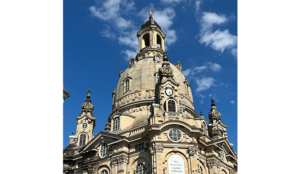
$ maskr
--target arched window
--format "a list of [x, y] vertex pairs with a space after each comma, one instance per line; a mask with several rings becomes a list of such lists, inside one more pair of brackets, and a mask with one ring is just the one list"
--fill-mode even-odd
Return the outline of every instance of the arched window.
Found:
[[106, 156], [108, 152], [108, 145], [105, 143], [101, 145], [100, 152], [100, 157], [102, 158]]
[[169, 100], [168, 103], [168, 111], [172, 112], [176, 112], [175, 104], [174, 100]]
[[107, 170], [103, 170], [102, 169], [101, 174], [108, 174], [108, 171]]
[[79, 146], [81, 146], [85, 145], [86, 141], [86, 134], [82, 134], [81, 133], [80, 138]]
[[126, 79], [125, 82], [125, 92], [129, 91], [129, 79]]
[[137, 165], [136, 170], [136, 174], [145, 174], [146, 172], [145, 165], [141, 163]]
[[161, 38], [158, 34], [157, 37], [157, 46], [158, 48], [162, 48], [161, 43]]
[[113, 131], [118, 130], [119, 130], [120, 126], [120, 119], [121, 118], [117, 117], [113, 119]]

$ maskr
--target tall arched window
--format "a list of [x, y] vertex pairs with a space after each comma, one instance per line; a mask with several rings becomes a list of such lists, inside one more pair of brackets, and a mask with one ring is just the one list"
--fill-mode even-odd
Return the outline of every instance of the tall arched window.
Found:
[[145, 165], [141, 163], [137, 165], [136, 170], [136, 174], [145, 174], [146, 172]]
[[129, 91], [129, 79], [128, 79], [126, 80], [125, 81], [125, 92]]
[[172, 112], [176, 112], [175, 103], [173, 100], [169, 100], [168, 103], [168, 111]]
[[82, 134], [81, 133], [80, 138], [79, 146], [81, 146], [85, 145], [86, 141], [86, 134]]
[[120, 119], [121, 118], [117, 117], [113, 119], [113, 131], [118, 130], [119, 130], [120, 126]]

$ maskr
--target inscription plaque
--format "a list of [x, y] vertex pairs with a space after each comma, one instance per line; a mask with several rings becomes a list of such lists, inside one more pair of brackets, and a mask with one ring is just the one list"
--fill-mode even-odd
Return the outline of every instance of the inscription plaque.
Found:
[[169, 174], [185, 174], [185, 170], [184, 163], [183, 159], [178, 155], [173, 155], [169, 158], [168, 162], [169, 172]]

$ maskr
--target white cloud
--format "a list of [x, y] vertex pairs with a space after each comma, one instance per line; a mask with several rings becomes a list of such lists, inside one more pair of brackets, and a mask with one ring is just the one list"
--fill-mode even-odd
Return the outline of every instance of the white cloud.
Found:
[[182, 70], [182, 74], [186, 77], [190, 74], [191, 70], [192, 69], [187, 69], [183, 71]]
[[239, 49], [235, 48], [231, 50], [231, 54], [235, 57], [234, 58], [238, 59], [238, 50]]
[[203, 15], [200, 21], [199, 21], [201, 26], [199, 35], [199, 39], [198, 41], [202, 44], [209, 46], [215, 50], [222, 52], [226, 49], [229, 49], [232, 55], [233, 54], [234, 55], [236, 49], [237, 41], [237, 36], [233, 35], [229, 33], [228, 29], [221, 31], [219, 29], [214, 32], [212, 32], [213, 25], [219, 25], [224, 23], [228, 21], [228, 19], [223, 15], [219, 15], [215, 13], [207, 12], [203, 12]]
[[214, 85], [214, 81], [216, 80], [211, 77], [205, 77], [201, 79], [196, 79], [197, 86], [196, 91], [197, 92], [199, 92], [204, 91], [208, 89], [212, 86]]
[[235, 101], [233, 100], [231, 100], [230, 103], [235, 104]]
[[132, 57], [135, 57], [137, 52], [138, 46], [138, 41], [136, 35], [137, 31], [138, 31], [134, 25], [134, 23], [130, 20], [125, 19], [126, 14], [131, 11], [135, 9], [135, 5], [133, 1], [129, 0], [106, 0], [102, 1], [96, 1], [97, 7], [92, 5], [89, 9], [93, 17], [96, 17], [101, 20], [109, 23], [112, 28], [116, 30], [113, 33], [111, 29], [108, 25], [104, 30], [101, 31], [102, 36], [113, 39], [118, 39], [119, 44], [129, 46], [135, 50], [122, 50], [121, 53], [125, 55], [124, 59], [128, 60]]
[[107, 28], [102, 30], [101, 33], [103, 37], [111, 38], [112, 39], [116, 39], [116, 37], [115, 33], [111, 33], [110, 30], [110, 29], [108, 26]]
[[122, 17], [120, 15], [120, 8], [121, 4], [123, 5], [122, 6], [125, 10], [123, 11], [129, 10], [134, 8], [134, 2], [127, 3], [121, 3], [121, 2], [121, 0], [105, 0], [107, 1], [103, 2], [101, 7], [97, 8], [95, 7], [97, 6], [91, 6], [89, 9], [92, 15], [98, 18], [99, 19], [106, 21], [113, 22], [116, 27], [120, 29], [124, 29], [129, 27], [132, 26], [132, 22], [128, 20], [126, 20]]
[[121, 34], [123, 35], [118, 38], [120, 44], [126, 45], [129, 46], [134, 49], [138, 49], [138, 40], [136, 35], [137, 31], [138, 30], [133, 30], [129, 32], [124, 32]]
[[168, 4], [175, 3], [179, 3], [183, 0], [161, 0], [161, 2]]
[[187, 69], [183, 71], [182, 72], [185, 77], [192, 76], [193, 76], [198, 73], [202, 72], [202, 71], [210, 69], [210, 70], [215, 71], [220, 71], [222, 69], [221, 65], [217, 64], [218, 63], [209, 62], [204, 65], [200, 66], [199, 66], [189, 69]]
[[195, 11], [197, 14], [200, 10], [200, 7], [201, 1], [197, 0], [196, 2], [195, 0]]
[[137, 53], [137, 52], [129, 50], [124, 50], [120, 53], [122, 53], [126, 55], [125, 58], [124, 56], [125, 60], [129, 61], [131, 58], [135, 58]]
[[214, 71], [220, 71], [221, 69], [221, 65], [220, 65], [216, 63], [209, 63], [210, 67], [211, 70]]
[[218, 30], [213, 33], [208, 33], [210, 32], [205, 33], [199, 41], [201, 43], [206, 43], [204, 44], [209, 45], [215, 50], [223, 52], [225, 50], [223, 49], [235, 47], [237, 42], [237, 37], [233, 35], [230, 34], [228, 30], [222, 31], [220, 31]]

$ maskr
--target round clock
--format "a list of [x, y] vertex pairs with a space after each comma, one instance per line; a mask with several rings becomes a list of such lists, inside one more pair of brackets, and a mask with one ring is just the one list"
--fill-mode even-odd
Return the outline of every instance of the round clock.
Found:
[[169, 96], [173, 94], [173, 90], [171, 88], [167, 88], [166, 90], [166, 94]]

